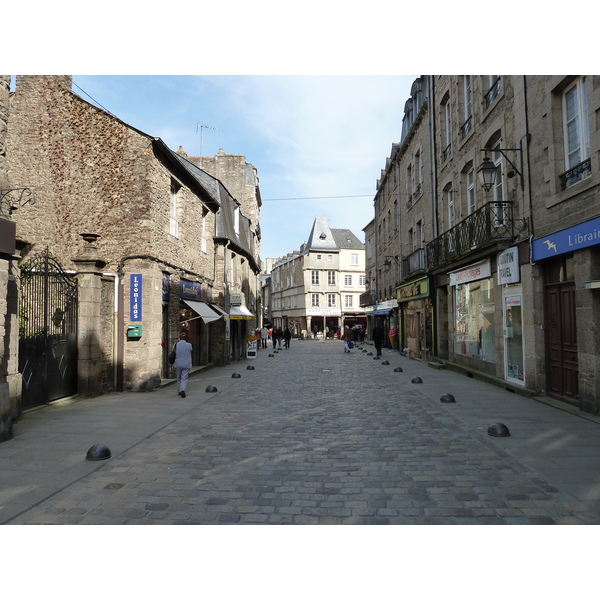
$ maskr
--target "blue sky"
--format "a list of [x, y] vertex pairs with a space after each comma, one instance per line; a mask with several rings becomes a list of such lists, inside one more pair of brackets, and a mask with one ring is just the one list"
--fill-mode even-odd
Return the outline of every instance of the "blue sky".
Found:
[[350, 229], [364, 242], [363, 229], [373, 217], [373, 200], [376, 182], [394, 143], [400, 140], [403, 109], [416, 75], [396, 76], [369, 75], [327, 76], [218, 76], [130, 76], [74, 75], [73, 91], [108, 110], [120, 119], [150, 135], [160, 137], [175, 151], [181, 146], [190, 156], [199, 156], [201, 142], [203, 156], [212, 156], [221, 148], [227, 153], [244, 155], [257, 169], [263, 205], [261, 213], [261, 258], [279, 257], [298, 249], [307, 240], [315, 217], [325, 216], [331, 227]]

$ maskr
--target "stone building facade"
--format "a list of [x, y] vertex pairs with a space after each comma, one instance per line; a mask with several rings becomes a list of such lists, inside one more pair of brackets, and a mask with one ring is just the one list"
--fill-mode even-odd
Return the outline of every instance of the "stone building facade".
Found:
[[300, 337], [333, 335], [341, 327], [359, 325], [366, 327], [367, 321], [360, 299], [365, 290], [365, 255], [364, 244], [348, 229], [330, 229], [325, 218], [316, 217], [308, 241], [300, 249], [273, 263], [271, 270], [270, 306], [268, 311], [272, 318], [274, 327], [289, 327], [292, 335]]
[[[217, 247], [218, 214], [232, 212], [234, 201], [220, 182], [170, 150], [159, 138], [151, 137], [90, 104], [72, 92], [70, 76], [17, 76], [15, 91], [11, 94], [7, 136], [7, 172], [14, 186], [27, 185], [34, 187], [37, 201], [23, 217], [15, 216], [21, 237], [30, 241], [25, 259], [47, 248], [66, 269], [97, 282], [96, 347], [84, 352], [102, 386], [88, 393], [125, 389], [151, 389], [173, 374], [166, 358], [182, 327], [187, 330], [194, 345], [193, 365], [223, 364], [232, 359], [226, 342], [227, 328], [222, 275], [218, 276]], [[81, 329], [79, 339], [90, 339], [90, 331]], [[81, 234], [96, 234], [84, 243]]]
[[[600, 203], [598, 199], [598, 147], [600, 136], [595, 117], [600, 105], [599, 79], [594, 76], [466, 76], [434, 75], [417, 78], [407, 104], [400, 144], [394, 144], [375, 197], [375, 234], [377, 250], [379, 293], [389, 296], [389, 281], [379, 267], [392, 254], [382, 221], [398, 200], [398, 239], [391, 240], [400, 264], [396, 288], [401, 346], [427, 359], [431, 354], [449, 367], [524, 394], [547, 394], [591, 413], [600, 414], [598, 356], [600, 351], [599, 296]], [[421, 327], [409, 309], [419, 302], [425, 309], [425, 337], [411, 339], [410, 332]]]
[[[229, 349], [231, 358], [235, 360], [246, 355], [247, 337], [252, 337], [261, 324], [260, 316], [263, 310], [260, 282], [260, 242], [261, 238], [260, 219], [260, 211], [262, 204], [257, 171], [254, 166], [246, 162], [246, 157], [238, 154], [226, 154], [222, 148], [215, 156], [190, 157], [180, 145], [178, 154], [220, 182], [224, 188], [223, 194], [228, 197], [229, 211], [220, 210], [217, 214], [217, 224], [215, 236], [215, 247], [217, 266], [216, 273], [217, 287], [224, 290], [223, 304], [227, 307], [230, 321], [229, 330]], [[233, 299], [233, 310], [231, 310], [231, 299]]]

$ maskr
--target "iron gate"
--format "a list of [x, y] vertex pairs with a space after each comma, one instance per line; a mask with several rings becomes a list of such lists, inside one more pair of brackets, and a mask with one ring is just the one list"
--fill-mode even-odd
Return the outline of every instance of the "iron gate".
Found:
[[47, 249], [21, 265], [21, 291], [19, 317], [20, 338], [19, 343], [19, 371], [22, 375], [22, 409], [28, 409], [76, 393], [77, 387], [77, 279], [65, 271]]

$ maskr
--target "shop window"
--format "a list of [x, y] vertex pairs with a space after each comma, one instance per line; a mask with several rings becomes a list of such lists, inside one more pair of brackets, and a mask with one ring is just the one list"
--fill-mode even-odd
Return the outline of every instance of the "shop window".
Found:
[[456, 286], [455, 291], [455, 330], [454, 353], [489, 362], [495, 362], [495, 340], [494, 317], [495, 313], [494, 296], [494, 285], [493, 278], [489, 278]]

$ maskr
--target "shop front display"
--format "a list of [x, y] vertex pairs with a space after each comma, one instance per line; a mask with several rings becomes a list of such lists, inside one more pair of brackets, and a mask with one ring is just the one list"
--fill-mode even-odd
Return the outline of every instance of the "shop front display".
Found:
[[461, 270], [449, 274], [450, 284], [454, 289], [454, 354], [492, 363], [496, 363], [495, 318], [495, 285], [491, 273], [490, 259], [487, 259]]

